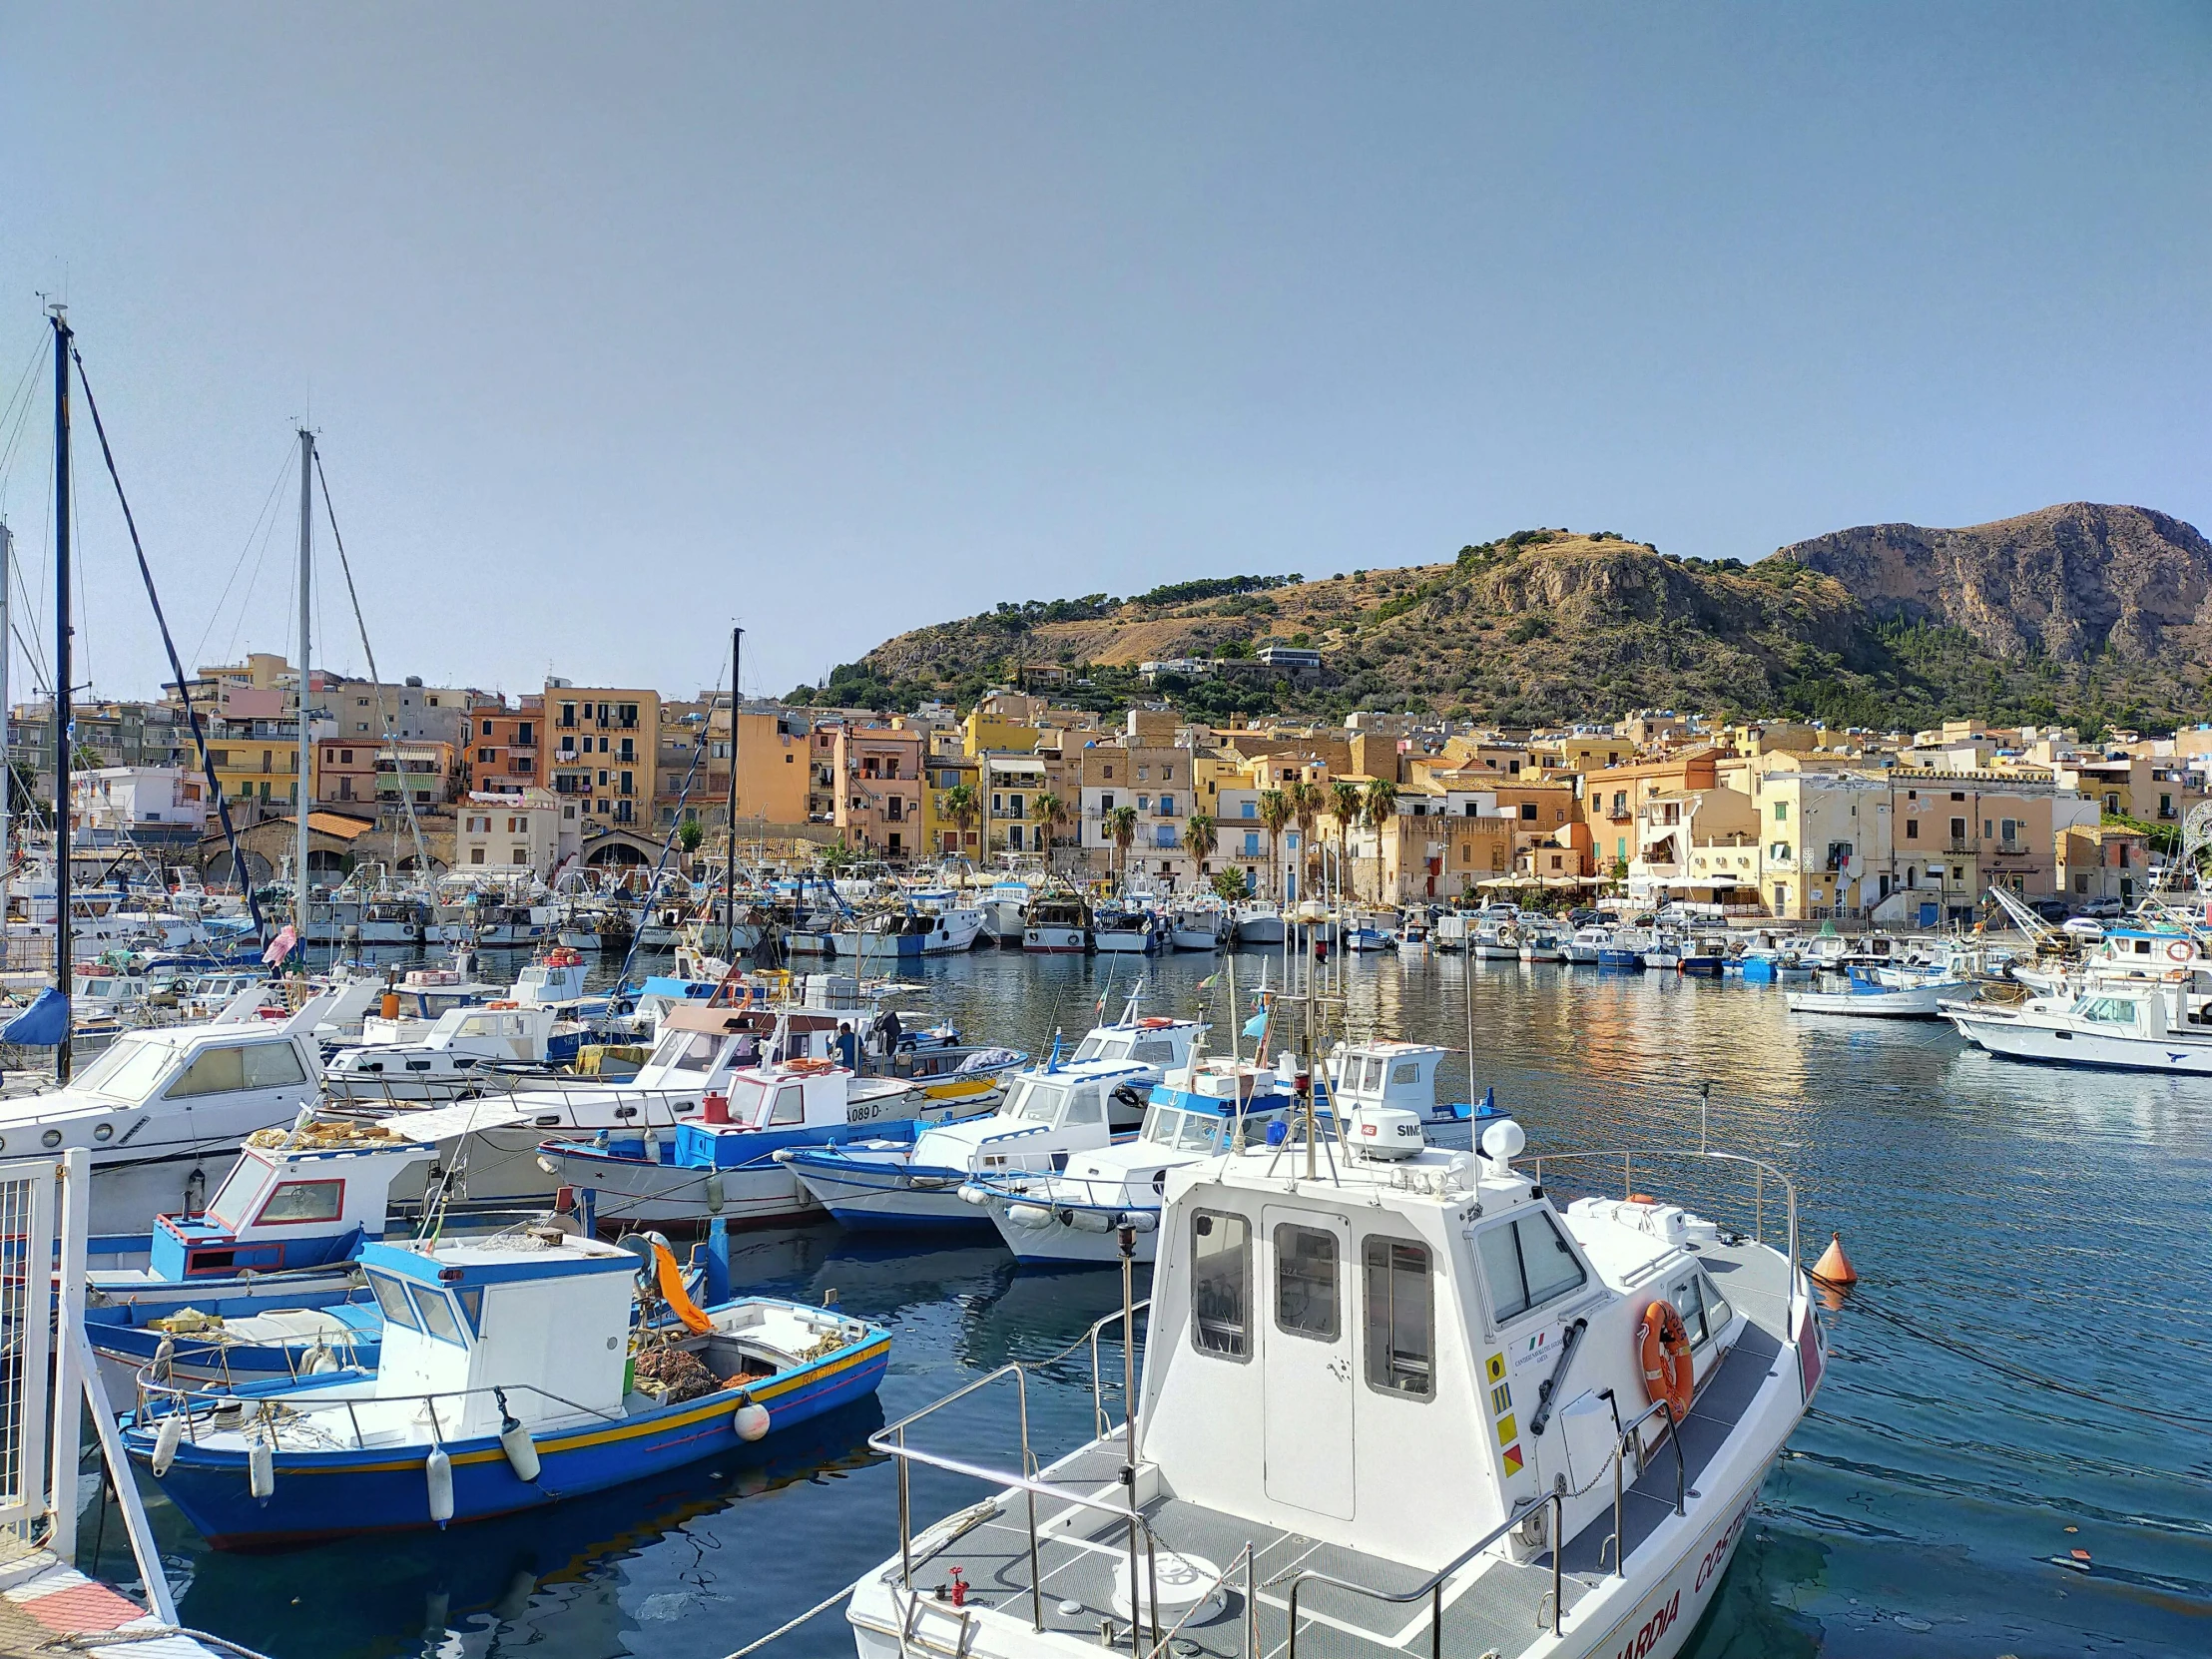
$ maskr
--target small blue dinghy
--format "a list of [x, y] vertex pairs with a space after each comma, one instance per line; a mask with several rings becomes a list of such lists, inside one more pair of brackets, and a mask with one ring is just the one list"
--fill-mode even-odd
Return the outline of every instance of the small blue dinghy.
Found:
[[125, 1419], [124, 1444], [195, 1527], [218, 1548], [269, 1548], [351, 1534], [447, 1525], [544, 1506], [726, 1452], [874, 1392], [886, 1368], [890, 1335], [880, 1327], [828, 1310], [759, 1296], [696, 1308], [665, 1245], [648, 1247], [650, 1258], [551, 1226], [531, 1225], [486, 1239], [364, 1245], [359, 1260], [385, 1319], [377, 1369], [242, 1386], [217, 1394], [141, 1380], [138, 1408]]

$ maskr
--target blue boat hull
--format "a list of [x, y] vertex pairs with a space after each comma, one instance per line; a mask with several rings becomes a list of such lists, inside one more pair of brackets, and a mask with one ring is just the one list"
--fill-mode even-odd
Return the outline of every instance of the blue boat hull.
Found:
[[1598, 963], [1601, 967], [1628, 970], [1640, 970], [1643, 965], [1641, 954], [1635, 951], [1604, 948], [1599, 951]]
[[[423, 1529], [436, 1525], [429, 1512], [423, 1452], [414, 1448], [277, 1454], [273, 1496], [259, 1501], [250, 1492], [245, 1458], [237, 1453], [204, 1453], [187, 1440], [160, 1481], [165, 1493], [213, 1546], [223, 1549], [268, 1549], [362, 1533]], [[726, 1390], [623, 1422], [547, 1433], [536, 1439], [542, 1467], [535, 1483], [520, 1480], [494, 1436], [449, 1442], [456, 1524], [516, 1513], [667, 1472], [700, 1459], [737, 1452], [746, 1446], [733, 1427], [738, 1390]], [[815, 1417], [873, 1394], [886, 1369], [890, 1340], [880, 1337], [797, 1372], [754, 1385], [747, 1391], [770, 1412], [770, 1439]], [[154, 1428], [134, 1421], [126, 1428], [125, 1443], [134, 1462], [151, 1463]]]

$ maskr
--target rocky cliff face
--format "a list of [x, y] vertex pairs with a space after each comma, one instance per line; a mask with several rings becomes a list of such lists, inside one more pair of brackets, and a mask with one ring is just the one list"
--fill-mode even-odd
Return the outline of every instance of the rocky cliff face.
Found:
[[1875, 617], [1937, 621], [1964, 630], [2000, 656], [2018, 658], [2035, 653], [2069, 664], [2103, 651], [2141, 662], [2173, 651], [2200, 654], [2212, 639], [2212, 544], [2191, 525], [2139, 507], [2075, 503], [1960, 530], [1890, 523], [1841, 531], [1783, 548], [1779, 556], [1833, 577]]

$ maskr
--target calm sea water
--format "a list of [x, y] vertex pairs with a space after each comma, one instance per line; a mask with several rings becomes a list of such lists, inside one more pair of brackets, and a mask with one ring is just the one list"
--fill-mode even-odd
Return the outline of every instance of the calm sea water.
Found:
[[[1789, 1016], [1777, 991], [1735, 983], [1501, 963], [1383, 957], [1349, 963], [1343, 980], [1351, 1025], [1467, 1048], [1471, 1000], [1472, 1090], [1492, 1085], [1528, 1129], [1531, 1152], [1697, 1143], [1700, 1081], [1711, 1081], [1710, 1145], [1771, 1160], [1798, 1183], [1807, 1255], [1842, 1229], [1870, 1301], [1964, 1345], [2092, 1392], [2199, 1419], [2186, 1428], [2025, 1385], [1850, 1307], [1832, 1316], [1834, 1362], [1816, 1406], [1766, 1485], [1763, 1508], [1691, 1650], [1700, 1659], [1782, 1655], [2205, 1654], [2212, 1651], [2212, 1084], [2033, 1068], [1969, 1051], [1943, 1026], [1861, 1026]], [[896, 1549], [893, 1471], [864, 1446], [870, 1430], [1011, 1360], [1042, 1361], [1121, 1303], [1118, 1274], [1019, 1272], [997, 1247], [862, 1248], [828, 1226], [740, 1236], [738, 1271], [760, 1289], [815, 1301], [833, 1287], [843, 1308], [890, 1326], [896, 1347], [878, 1402], [735, 1457], [527, 1518], [256, 1557], [212, 1554], [146, 1483], [167, 1558], [189, 1576], [183, 1619], [283, 1659], [532, 1653], [544, 1659], [718, 1659], [812, 1605]], [[928, 1005], [977, 1035], [1041, 1051], [1056, 1026], [1079, 1034], [1107, 985], [1118, 1008], [1132, 963], [981, 953], [919, 966]], [[1091, 1361], [1082, 1351], [1043, 1369], [1029, 1396], [1033, 1444], [1047, 1457], [1090, 1435]], [[1011, 1390], [1002, 1384], [935, 1420], [927, 1444], [1009, 1467], [1016, 1441]], [[1190, 956], [1147, 964], [1150, 1012], [1189, 1011], [1214, 961]], [[851, 1652], [834, 1610], [770, 1649], [791, 1659]], [[934, 1517], [975, 1495], [956, 1480], [915, 1478], [916, 1517]], [[114, 1579], [133, 1577], [119, 1519], [108, 1516], [100, 1567]], [[1470, 1069], [1455, 1054], [1445, 1081], [1466, 1099]], [[1262, 959], [1242, 956], [1240, 982], [1257, 983]]]

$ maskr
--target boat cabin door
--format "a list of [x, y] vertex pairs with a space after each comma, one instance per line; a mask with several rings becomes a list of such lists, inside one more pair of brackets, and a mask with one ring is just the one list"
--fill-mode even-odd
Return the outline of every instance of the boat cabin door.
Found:
[[1355, 1514], [1354, 1361], [1350, 1326], [1349, 1226], [1341, 1217], [1271, 1206], [1264, 1209], [1262, 1317], [1259, 1321], [1263, 1400], [1265, 1491], [1275, 1501], [1347, 1520]]

